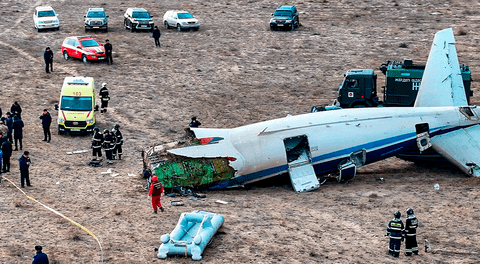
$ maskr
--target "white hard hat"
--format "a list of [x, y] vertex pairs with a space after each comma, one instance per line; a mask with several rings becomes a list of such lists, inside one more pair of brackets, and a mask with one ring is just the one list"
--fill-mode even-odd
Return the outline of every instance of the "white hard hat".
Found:
[[108, 83], [102, 83], [102, 87], [105, 87], [107, 84]]

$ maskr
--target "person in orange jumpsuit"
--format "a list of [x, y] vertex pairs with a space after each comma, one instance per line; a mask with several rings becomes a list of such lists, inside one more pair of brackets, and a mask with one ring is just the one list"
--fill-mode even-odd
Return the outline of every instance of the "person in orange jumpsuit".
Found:
[[153, 176], [152, 178], [152, 182], [150, 188], [148, 196], [150, 197], [151, 196], [152, 205], [155, 215], [157, 212], [158, 207], [162, 212], [164, 212], [164, 208], [162, 207], [161, 200], [161, 195], [162, 197], [164, 191], [163, 184], [158, 180], [157, 176]]

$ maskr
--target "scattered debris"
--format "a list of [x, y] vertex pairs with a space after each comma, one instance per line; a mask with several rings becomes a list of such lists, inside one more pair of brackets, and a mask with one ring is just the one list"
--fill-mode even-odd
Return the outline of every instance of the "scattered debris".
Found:
[[228, 202], [220, 200], [216, 200], [215, 202], [217, 203], [224, 204], [228, 204]]
[[430, 245], [428, 239], [425, 239], [425, 252], [429, 252], [430, 250]]
[[435, 190], [439, 190], [440, 188], [439, 184], [435, 184], [434, 187]]
[[101, 174], [108, 174], [112, 173], [112, 169], [108, 168], [110, 169], [106, 169], [108, 170], [104, 172], [101, 172]]
[[135, 177], [138, 175], [134, 174], [128, 173], [126, 174], [130, 177]]
[[69, 151], [65, 153], [68, 155], [77, 154], [89, 152], [89, 150], [76, 150], [74, 151]]
[[180, 200], [172, 200], [171, 203], [172, 206], [184, 206], [184, 202]]
[[114, 173], [110, 175], [113, 177], [118, 176], [120, 174], [118, 173]]
[[103, 165], [100, 161], [92, 160], [93, 161], [86, 162], [87, 165], [95, 167], [99, 167]]

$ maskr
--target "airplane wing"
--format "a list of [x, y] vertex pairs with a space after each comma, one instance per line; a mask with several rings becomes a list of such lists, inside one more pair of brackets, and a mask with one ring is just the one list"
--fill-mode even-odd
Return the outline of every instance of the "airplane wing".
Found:
[[480, 125], [475, 125], [470, 127], [454, 131], [431, 138], [432, 146], [434, 149], [453, 164], [457, 166], [463, 171], [469, 175], [480, 176]]
[[427, 62], [415, 103], [414, 107], [427, 107], [450, 106], [466, 106], [468, 105], [464, 88], [455, 46], [455, 41], [452, 29], [450, 28], [436, 33]]

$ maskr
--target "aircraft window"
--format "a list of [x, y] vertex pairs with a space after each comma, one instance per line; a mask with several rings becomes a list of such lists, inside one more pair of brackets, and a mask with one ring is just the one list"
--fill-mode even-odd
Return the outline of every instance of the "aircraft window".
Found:
[[461, 107], [460, 110], [460, 112], [466, 116], [468, 118], [473, 117], [474, 115], [474, 114], [470, 107]]

